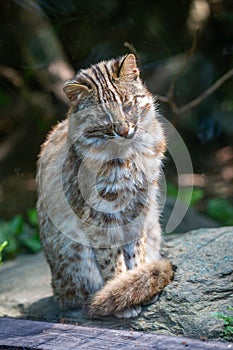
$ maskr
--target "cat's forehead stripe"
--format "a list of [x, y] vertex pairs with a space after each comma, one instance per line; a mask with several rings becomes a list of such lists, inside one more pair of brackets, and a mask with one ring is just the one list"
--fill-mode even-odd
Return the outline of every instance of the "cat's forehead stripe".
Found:
[[103, 61], [94, 65], [89, 68], [81, 70], [77, 77], [77, 81], [80, 81], [81, 84], [89, 84], [94, 89], [95, 95], [99, 104], [104, 104], [109, 105], [109, 103], [118, 104], [120, 109], [129, 102], [133, 104], [138, 103], [142, 107], [148, 103], [151, 103], [151, 97], [149, 93], [146, 93], [142, 90], [136, 92], [132, 88], [126, 89], [121, 87], [121, 84], [119, 84], [114, 80], [114, 76], [117, 74], [117, 70], [120, 62], [113, 60], [108, 61]]
[[94, 79], [85, 71], [81, 71], [81, 76], [84, 76], [86, 81], [90, 83], [90, 82], [95, 86], [97, 94], [98, 101], [99, 103], [101, 102], [101, 98], [99, 92], [98, 86], [95, 80], [96, 79]]
[[93, 67], [95, 74], [97, 69], [98, 73], [100, 74], [96, 77], [101, 81], [103, 82], [103, 86], [104, 94], [108, 93], [109, 98], [114, 101], [116, 102], [117, 101], [114, 93], [109, 87], [109, 81], [107, 81], [107, 77], [105, 76], [103, 72], [100, 68], [99, 65], [97, 65]]
[[108, 80], [109, 82], [112, 87], [113, 91], [115, 91], [116, 94], [115, 95], [117, 102], [121, 102], [121, 95], [118, 91], [116, 86], [113, 81], [112, 76], [113, 73], [112, 68], [112, 64], [110, 67], [110, 65], [111, 60], [110, 62], [103, 62], [103, 67], [105, 70], [107, 74]]
[[114, 83], [112, 75], [113, 75], [113, 61], [104, 61], [100, 63], [95, 65], [94, 65], [87, 69], [81, 70], [77, 77], [78, 82], [80, 79], [83, 84], [88, 83], [95, 88], [96, 96], [97, 94], [98, 103], [115, 102], [122, 104], [122, 97], [121, 93], [117, 88], [117, 87]]
[[[109, 71], [108, 65], [105, 65], [103, 61], [102, 63], [96, 65], [91, 68], [93, 71], [97, 79], [103, 83], [99, 85], [102, 91], [102, 95], [105, 96], [111, 101], [120, 103], [121, 101], [119, 97], [119, 93], [116, 88], [113, 84], [112, 79], [112, 72]], [[105, 73], [105, 69], [108, 73], [107, 76]], [[111, 63], [109, 62], [108, 62], [106, 63]], [[97, 73], [98, 70], [98, 75]]]
[[106, 102], [105, 103], [107, 102], [106, 96], [106, 92], [104, 90], [103, 85], [101, 79], [101, 78], [98, 73], [96, 69], [96, 66], [93, 66], [91, 69], [91, 71], [93, 74], [96, 80], [98, 87], [99, 93], [102, 99], [101, 103], [102, 102]]

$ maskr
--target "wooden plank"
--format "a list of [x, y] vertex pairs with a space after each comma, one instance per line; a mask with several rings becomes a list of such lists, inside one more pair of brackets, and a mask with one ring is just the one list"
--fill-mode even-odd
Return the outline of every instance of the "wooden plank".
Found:
[[163, 350], [179, 350], [183, 349], [194, 350], [216, 350], [233, 349], [233, 343], [211, 341], [203, 342], [199, 340], [179, 337], [173, 337], [139, 332], [86, 327], [73, 325], [61, 324], [9, 318], [0, 318], [0, 349], [11, 350], [64, 350], [91, 349], [95, 350], [108, 349], [113, 350], [120, 349], [133, 350], [137, 349], [144, 350], [150, 349]]

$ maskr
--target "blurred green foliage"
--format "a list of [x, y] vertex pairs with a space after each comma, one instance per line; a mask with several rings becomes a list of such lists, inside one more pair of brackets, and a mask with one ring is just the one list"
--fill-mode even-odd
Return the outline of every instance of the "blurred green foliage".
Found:
[[0, 86], [0, 104], [2, 108], [7, 107], [11, 105], [13, 100], [11, 96], [5, 92], [4, 91]]
[[11, 258], [15, 257], [18, 253], [34, 253], [38, 252], [41, 248], [39, 237], [37, 218], [35, 209], [29, 209], [25, 218], [21, 215], [17, 215], [9, 221], [0, 220], [0, 242], [8, 242], [7, 245], [3, 243], [4, 247], [0, 251], [2, 254], [3, 258]]
[[[220, 224], [224, 225], [229, 226], [233, 225], [233, 206], [229, 199], [223, 198], [209, 198], [206, 203], [204, 213], [208, 216], [219, 222]], [[196, 207], [204, 198], [205, 194], [204, 190], [197, 188], [193, 188], [190, 204], [192, 207]], [[167, 195], [171, 197], [176, 198], [178, 193], [178, 189], [177, 186], [169, 183], [167, 185]], [[190, 189], [188, 187], [187, 190], [182, 188], [182, 194], [181, 196], [183, 201], [186, 202], [189, 198], [190, 193]]]
[[[191, 196], [190, 206], [195, 206], [204, 196], [204, 192], [202, 189], [198, 188], [193, 188]], [[170, 197], [176, 198], [178, 193], [178, 188], [177, 186], [170, 183], [168, 183], [167, 186], [167, 195]], [[182, 188], [181, 197], [182, 201], [187, 202], [189, 201], [190, 195], [190, 188]]]
[[233, 225], [233, 207], [228, 199], [222, 198], [213, 198], [208, 201], [207, 206], [207, 215], [220, 222], [221, 224], [226, 225]]
[[[214, 317], [215, 315], [218, 319], [222, 319], [224, 322], [224, 327], [222, 335], [224, 339], [229, 341], [233, 341], [233, 312], [232, 315], [227, 315], [223, 313], [219, 312], [218, 313], [214, 313]], [[231, 311], [233, 311], [233, 307], [229, 307], [227, 308]]]

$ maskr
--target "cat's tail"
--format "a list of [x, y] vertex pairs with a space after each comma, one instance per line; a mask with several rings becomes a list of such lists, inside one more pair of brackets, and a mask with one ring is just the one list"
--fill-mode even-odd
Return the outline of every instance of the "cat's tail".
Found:
[[132, 270], [128, 270], [119, 274], [105, 284], [103, 288], [94, 294], [87, 307], [87, 315], [90, 317], [106, 316], [120, 312], [127, 308], [139, 305], [148, 301], [165, 288], [171, 281], [173, 277], [173, 268], [171, 263], [166, 260], [160, 260], [156, 262], [144, 264], [140, 267], [135, 268]]

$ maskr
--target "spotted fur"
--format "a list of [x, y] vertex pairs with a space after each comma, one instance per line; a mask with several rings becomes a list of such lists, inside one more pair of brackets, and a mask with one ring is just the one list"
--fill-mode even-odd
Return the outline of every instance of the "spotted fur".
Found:
[[38, 166], [37, 180], [38, 186], [38, 202], [37, 206], [41, 240], [46, 257], [51, 269], [54, 294], [62, 309], [69, 309], [84, 305], [89, 316], [109, 315], [113, 313], [121, 317], [136, 316], [137, 312], [130, 310], [151, 298], [165, 287], [172, 279], [172, 271], [171, 264], [160, 259], [161, 235], [159, 221], [158, 198], [158, 182], [162, 159], [166, 148], [166, 144], [157, 109], [152, 96], [140, 80], [139, 72], [134, 55], [131, 54], [125, 57], [99, 63], [79, 72], [76, 77], [65, 84], [64, 90], [71, 103], [67, 118], [53, 129], [42, 146]]

